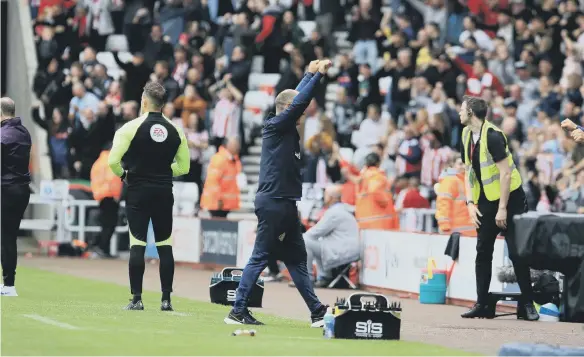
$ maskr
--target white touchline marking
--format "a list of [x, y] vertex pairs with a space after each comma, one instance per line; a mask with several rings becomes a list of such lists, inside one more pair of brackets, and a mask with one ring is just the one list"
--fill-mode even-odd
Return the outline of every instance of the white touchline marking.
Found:
[[65, 323], [60, 322], [49, 318], [34, 314], [30, 314], [26, 315], [23, 315], [23, 316], [46, 324], [51, 325], [65, 329], [74, 330], [78, 330], [79, 328], [75, 326]]
[[185, 313], [173, 311], [172, 310], [171, 315], [185, 317], [189, 316], [190, 315]]

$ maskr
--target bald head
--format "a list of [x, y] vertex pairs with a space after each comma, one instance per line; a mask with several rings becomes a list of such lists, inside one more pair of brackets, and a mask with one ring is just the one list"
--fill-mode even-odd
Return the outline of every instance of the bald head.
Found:
[[325, 195], [325, 201], [327, 205], [330, 205], [334, 203], [339, 202], [341, 201], [342, 193], [342, 189], [340, 185], [338, 185], [334, 184], [326, 187], [324, 195]]
[[233, 155], [237, 155], [239, 154], [240, 146], [240, 141], [238, 137], [236, 136], [230, 136], [232, 137], [228, 137], [225, 143], [225, 146], [228, 151]]
[[283, 111], [291, 104], [295, 97], [298, 93], [298, 91], [291, 89], [287, 89], [278, 94], [278, 95], [275, 100], [276, 112], [276, 114], [280, 114]]
[[2, 97], [0, 100], [1, 120], [13, 118], [15, 115], [15, 104], [13, 100], [11, 98], [7, 97]]

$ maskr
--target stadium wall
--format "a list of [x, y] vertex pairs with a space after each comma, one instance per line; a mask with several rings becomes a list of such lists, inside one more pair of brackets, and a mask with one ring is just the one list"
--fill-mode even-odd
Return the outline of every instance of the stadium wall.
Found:
[[[32, 90], [33, 81], [38, 65], [28, 0], [9, 0], [7, 8], [7, 14], [2, 15], [7, 21], [7, 48], [1, 50], [6, 52], [7, 69], [6, 80], [6, 95], [14, 99], [16, 103], [17, 115], [21, 116], [25, 125], [30, 132], [33, 139], [33, 149], [31, 155], [31, 169], [33, 173], [33, 186], [38, 188], [42, 179], [50, 179], [51, 172], [46, 142], [46, 132], [33, 123], [31, 113], [32, 102], [36, 99]], [[36, 207], [34, 213], [28, 208], [27, 217], [43, 215], [48, 213], [41, 211], [46, 208]]]
[[[449, 237], [445, 235], [403, 232], [366, 230], [361, 232], [362, 247], [360, 277], [360, 282], [365, 289], [410, 298], [417, 298], [423, 268], [427, 268], [429, 257], [436, 261], [436, 269], [445, 270], [453, 268], [447, 291], [447, 303], [462, 306], [470, 306], [475, 302], [476, 296], [475, 272], [476, 238], [461, 236], [459, 258], [456, 262], [444, 254]], [[252, 220], [230, 221], [175, 216], [173, 231], [173, 248], [176, 262], [199, 269], [219, 269], [227, 266], [243, 268], [251, 255], [254, 243], [257, 222]], [[498, 239], [495, 245], [493, 261], [493, 273], [505, 265], [508, 258], [504, 240]], [[491, 282], [490, 291], [508, 292], [515, 289], [514, 285], [502, 284], [494, 277]]]

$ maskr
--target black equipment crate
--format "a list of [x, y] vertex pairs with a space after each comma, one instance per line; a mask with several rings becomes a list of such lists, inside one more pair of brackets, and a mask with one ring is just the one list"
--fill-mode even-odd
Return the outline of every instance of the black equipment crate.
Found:
[[370, 293], [356, 293], [351, 295], [346, 299], [337, 299], [335, 306], [335, 317], [334, 334], [335, 338], [344, 339], [367, 339], [400, 340], [401, 320], [401, 304], [395, 303], [390, 303], [388, 299], [383, 295]]
[[[236, 291], [240, 282], [243, 269], [233, 267], [224, 268], [220, 273], [215, 274], [212, 276], [209, 288], [211, 302], [216, 304], [229, 305], [233, 306], [236, 298]], [[264, 282], [260, 277], [252, 288], [247, 305], [249, 307], [261, 308], [262, 304], [264, 289]]]

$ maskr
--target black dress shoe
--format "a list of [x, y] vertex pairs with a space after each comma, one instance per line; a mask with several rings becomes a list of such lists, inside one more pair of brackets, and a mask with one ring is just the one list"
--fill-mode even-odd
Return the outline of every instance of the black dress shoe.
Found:
[[519, 319], [523, 319], [527, 321], [535, 321], [539, 320], [539, 315], [534, 306], [533, 303], [527, 303], [522, 306], [518, 306], [517, 313], [517, 318]]
[[462, 318], [480, 318], [493, 319], [495, 316], [495, 311], [489, 306], [485, 304], [482, 304], [476, 303], [470, 310], [462, 314], [461, 315]]

